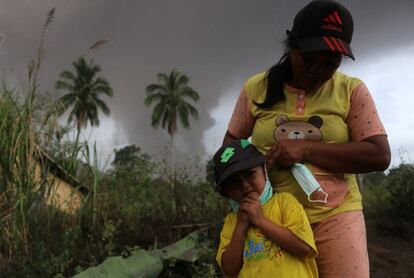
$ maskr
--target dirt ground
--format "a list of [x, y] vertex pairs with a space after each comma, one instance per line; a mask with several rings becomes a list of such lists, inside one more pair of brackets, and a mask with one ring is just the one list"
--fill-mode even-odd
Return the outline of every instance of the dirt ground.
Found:
[[[414, 241], [410, 235], [410, 234], [402, 236], [399, 233], [408, 227], [402, 227], [397, 224], [386, 224], [382, 221], [377, 219], [366, 219], [367, 230], [368, 246], [370, 265], [371, 278], [395, 277], [402, 278], [414, 277]], [[414, 223], [405, 224], [409, 225], [408, 229], [414, 228]]]

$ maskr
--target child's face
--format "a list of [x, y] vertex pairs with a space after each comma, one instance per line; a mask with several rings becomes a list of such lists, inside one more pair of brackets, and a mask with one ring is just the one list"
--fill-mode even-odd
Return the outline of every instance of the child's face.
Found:
[[224, 181], [225, 182], [221, 185], [223, 193], [229, 198], [239, 203], [241, 203], [246, 195], [253, 193], [256, 193], [258, 197], [263, 192], [265, 185], [266, 180], [265, 176], [264, 167], [261, 165], [255, 167], [240, 171], [232, 175]]

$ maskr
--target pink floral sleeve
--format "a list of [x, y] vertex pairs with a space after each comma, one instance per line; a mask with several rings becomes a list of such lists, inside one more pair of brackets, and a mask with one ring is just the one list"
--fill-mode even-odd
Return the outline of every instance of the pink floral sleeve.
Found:
[[249, 108], [249, 102], [245, 90], [242, 90], [239, 96], [236, 104], [230, 121], [228, 125], [228, 132], [235, 137], [240, 138], [246, 139], [250, 137], [255, 123], [255, 120], [251, 114]]
[[386, 135], [385, 129], [379, 118], [375, 104], [373, 99], [368, 89], [364, 83], [362, 83], [353, 91], [350, 102], [350, 110], [348, 115], [347, 122], [351, 138], [354, 141], [361, 141], [369, 137], [377, 135]]

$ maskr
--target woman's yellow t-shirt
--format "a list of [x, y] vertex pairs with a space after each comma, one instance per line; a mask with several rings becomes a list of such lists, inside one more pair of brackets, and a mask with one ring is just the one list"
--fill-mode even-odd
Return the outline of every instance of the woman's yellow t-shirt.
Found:
[[[318, 91], [308, 95], [303, 91], [285, 85], [284, 90], [285, 101], [277, 103], [271, 109], [260, 109], [253, 103], [262, 103], [265, 98], [266, 88], [264, 80], [266, 73], [261, 73], [249, 78], [244, 87], [249, 105], [249, 112], [255, 121], [251, 134], [251, 141], [262, 153], [266, 153], [277, 141], [287, 139], [303, 139], [319, 141], [325, 143], [346, 143], [351, 141], [346, 120], [349, 112], [352, 92], [363, 82], [356, 78], [349, 77], [337, 71], [333, 77], [322, 86]], [[306, 164], [311, 170], [322, 187], [329, 195], [327, 205], [322, 205], [309, 202], [306, 195], [300, 187], [289, 170], [274, 168], [269, 171], [269, 177], [274, 187], [277, 192], [288, 192], [294, 195], [304, 207], [311, 223], [317, 222], [328, 217], [342, 212], [362, 209], [361, 197], [355, 174], [334, 174], [310, 164]]]

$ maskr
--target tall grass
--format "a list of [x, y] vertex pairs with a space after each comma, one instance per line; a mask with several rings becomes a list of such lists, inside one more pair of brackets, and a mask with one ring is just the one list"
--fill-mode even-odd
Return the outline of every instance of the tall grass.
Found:
[[[50, 277], [57, 273], [64, 273], [78, 265], [79, 261], [76, 257], [82, 245], [76, 245], [73, 241], [81, 242], [81, 225], [94, 227], [96, 215], [97, 171], [92, 168], [89, 181], [95, 185], [93, 194], [85, 196], [84, 207], [80, 213], [73, 215], [66, 214], [55, 208], [54, 204], [48, 204], [46, 200], [54, 200], [55, 190], [51, 191], [56, 178], [50, 174], [49, 164], [41, 159], [44, 158], [42, 147], [38, 145], [39, 138], [43, 136], [42, 144], [47, 144], [44, 134], [38, 133], [40, 123], [36, 120], [40, 114], [35, 105], [37, 91], [36, 86], [27, 86], [32, 89], [26, 94], [8, 89], [4, 82], [0, 92], [0, 241], [0, 277]], [[81, 155], [90, 156], [86, 144], [69, 144], [71, 156], [62, 158], [64, 167], [69, 171], [80, 165]], [[91, 157], [97, 157], [96, 147]], [[88, 215], [93, 216], [90, 222]]]
[[4, 83], [0, 90], [0, 154], [0, 209], [1, 213], [0, 222], [1, 231], [0, 244], [1, 257], [2, 261], [7, 261], [16, 256], [20, 257], [25, 263], [25, 259], [30, 252], [30, 242], [31, 232], [29, 226], [30, 219], [29, 218], [31, 214], [36, 207], [41, 207], [44, 203], [45, 198], [48, 194], [47, 189], [50, 188], [47, 176], [39, 170], [37, 159], [39, 156], [38, 150], [34, 138], [32, 121], [33, 119], [33, 91], [26, 95], [23, 99], [19, 98], [15, 92], [7, 88]]

